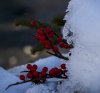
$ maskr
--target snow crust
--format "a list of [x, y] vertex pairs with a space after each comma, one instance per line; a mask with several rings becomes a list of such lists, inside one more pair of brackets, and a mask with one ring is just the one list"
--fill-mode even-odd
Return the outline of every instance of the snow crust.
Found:
[[[71, 87], [72, 93], [74, 92], [72, 91], [78, 90], [85, 93], [99, 93], [100, 91], [100, 41], [99, 43], [100, 37], [100, 0], [71, 0], [69, 4], [68, 9], [65, 11], [69, 11], [68, 15], [67, 13], [64, 19], [67, 20], [67, 21], [64, 27], [63, 32], [65, 38], [65, 32], [67, 36], [67, 33], [70, 27], [70, 29], [74, 34], [74, 38], [73, 39], [75, 44], [75, 48], [72, 50], [72, 54], [70, 62], [68, 62], [70, 80], [71, 84], [70, 89]], [[68, 86], [66, 81], [66, 85], [65, 82], [63, 86]], [[66, 91], [62, 93], [68, 93], [66, 89]], [[69, 93], [71, 93], [70, 91]]]

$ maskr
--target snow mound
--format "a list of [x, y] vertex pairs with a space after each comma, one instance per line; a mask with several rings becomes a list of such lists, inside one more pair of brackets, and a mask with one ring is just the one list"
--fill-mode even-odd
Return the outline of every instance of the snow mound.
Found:
[[[100, 91], [100, 50], [100, 41], [99, 43], [100, 37], [100, 0], [71, 0], [68, 7], [67, 11], [69, 11], [69, 13], [65, 15], [65, 20], [67, 20], [67, 21], [64, 27], [64, 28], [63, 32], [64, 36], [66, 31], [66, 35], [70, 26], [70, 30], [74, 33], [74, 39], [75, 47], [72, 51], [72, 54], [71, 59], [68, 65], [69, 65], [69, 73], [71, 84], [71, 88], [73, 85], [74, 90], [73, 91], [77, 90], [82, 91], [83, 91], [86, 93], [99, 93]], [[65, 85], [62, 86], [67, 86], [67, 81]], [[71, 93], [70, 91], [69, 93]], [[72, 91], [72, 88], [71, 89]]]
[[11, 74], [7, 71], [0, 67], [0, 74], [1, 72], [0, 77], [0, 93], [26, 93], [24, 92], [28, 89], [26, 88], [29, 88], [29, 84], [23, 84], [23, 86], [21, 85], [14, 86], [10, 87], [8, 90], [4, 90], [6, 89], [8, 85], [13, 84], [17, 82], [22, 82], [18, 79], [19, 78]]
[[[55, 92], [53, 91], [56, 90], [57, 86], [57, 80], [56, 78], [52, 80], [48, 80], [45, 84], [41, 85], [43, 84], [37, 85], [29, 83], [22, 84], [13, 86], [9, 88], [6, 90], [5, 90], [8, 86], [17, 82], [21, 82], [19, 79], [20, 72], [26, 70], [27, 70], [26, 67], [26, 65], [21, 65], [23, 66], [19, 66], [8, 70], [9, 71], [2, 69], [4, 68], [0, 68], [0, 74], [1, 72], [0, 77], [0, 93], [32, 93], [30, 92], [34, 93], [32, 92], [41, 93], [49, 93], [53, 92], [51, 93]], [[37, 64], [38, 66], [38, 70], [41, 70], [42, 68], [42, 67], [46, 66], [50, 69], [54, 67], [58, 67], [63, 63], [65, 62], [61, 62], [61, 60], [59, 58], [51, 56], [51, 57], [46, 58], [42, 59], [40, 59], [34, 63], [31, 64]]]
[[[54, 67], [58, 67], [63, 63], [65, 63], [58, 58], [53, 56], [51, 56], [46, 58], [40, 59], [30, 64], [37, 64], [38, 66], [38, 71], [42, 71], [40, 70], [45, 66], [47, 66], [49, 70], [50, 69]], [[28, 70], [26, 69], [26, 65], [22, 65], [22, 66], [15, 67], [8, 70], [9, 72], [17, 76], [19, 76], [20, 72], [24, 70]]]

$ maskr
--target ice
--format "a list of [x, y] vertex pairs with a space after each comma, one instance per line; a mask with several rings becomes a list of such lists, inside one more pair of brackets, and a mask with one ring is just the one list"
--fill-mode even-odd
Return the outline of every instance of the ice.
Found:
[[[99, 43], [100, 37], [100, 0], [71, 0], [69, 4], [69, 6], [67, 10], [65, 10], [70, 12], [65, 16], [65, 20], [67, 20], [66, 24], [65, 24], [63, 32], [64, 36], [66, 31], [66, 34], [70, 26], [70, 30], [74, 33], [73, 38], [75, 44], [75, 48], [72, 50], [72, 54], [71, 59], [68, 63], [69, 63], [68, 66], [70, 80], [71, 84], [70, 83], [71, 90], [76, 91], [74, 90], [79, 90], [80, 92], [84, 91], [84, 93], [99, 93], [100, 91], [100, 41]], [[64, 89], [67, 87], [67, 83], [66, 81], [66, 85], [64, 82], [63, 86], [66, 86]], [[66, 89], [65, 93], [68, 91]], [[73, 86], [73, 90], [72, 88]], [[70, 91], [69, 93], [71, 93]]]
[[4, 89], [6, 89], [8, 85], [13, 84], [17, 82], [22, 82], [18, 79], [19, 78], [11, 74], [7, 71], [0, 67], [0, 93], [25, 93], [25, 92], [27, 89], [27, 87], [28, 89], [30, 84], [26, 83], [28, 84], [19, 85], [13, 86], [6, 90]]

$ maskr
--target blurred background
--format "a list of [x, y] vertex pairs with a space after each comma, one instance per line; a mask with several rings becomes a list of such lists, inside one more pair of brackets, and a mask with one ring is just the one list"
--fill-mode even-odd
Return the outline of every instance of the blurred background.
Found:
[[62, 18], [64, 17], [65, 13], [69, 0], [0, 0], [0, 66], [4, 67], [6, 69], [13, 67], [18, 65], [25, 64], [28, 62], [32, 62], [40, 58], [41, 58], [45, 57], [50, 56], [45, 53], [45, 50], [40, 51], [42, 52], [37, 52], [33, 55], [32, 55], [30, 50], [37, 44], [37, 40], [36, 42], [32, 37], [35, 33], [30, 27], [24, 25], [16, 25], [19, 21], [19, 24], [22, 22], [26, 22], [31, 20], [32, 21], [33, 19], [37, 20], [46, 24], [50, 24], [52, 25], [56, 17], [57, 18], [59, 19], [59, 17]]

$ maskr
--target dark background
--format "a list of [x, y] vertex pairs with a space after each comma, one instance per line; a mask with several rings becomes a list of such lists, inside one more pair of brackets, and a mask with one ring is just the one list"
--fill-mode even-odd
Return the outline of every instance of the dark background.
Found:
[[31, 62], [39, 58], [39, 57], [43, 57], [47, 55], [46, 54], [42, 55], [43, 54], [43, 50], [41, 55], [41, 53], [36, 53], [35, 55], [31, 55], [30, 51], [31, 47], [35, 45], [36, 43], [35, 39], [34, 41], [32, 37], [32, 35], [35, 33], [30, 28], [23, 26], [17, 26], [15, 25], [17, 21], [24, 20], [30, 20], [34, 19], [39, 21], [42, 22], [48, 23], [52, 23], [53, 18], [56, 16], [60, 15], [64, 15], [67, 8], [67, 7], [69, 0], [0, 0], [0, 66], [1, 66], [7, 69], [11, 67], [27, 63], [27, 62]]

